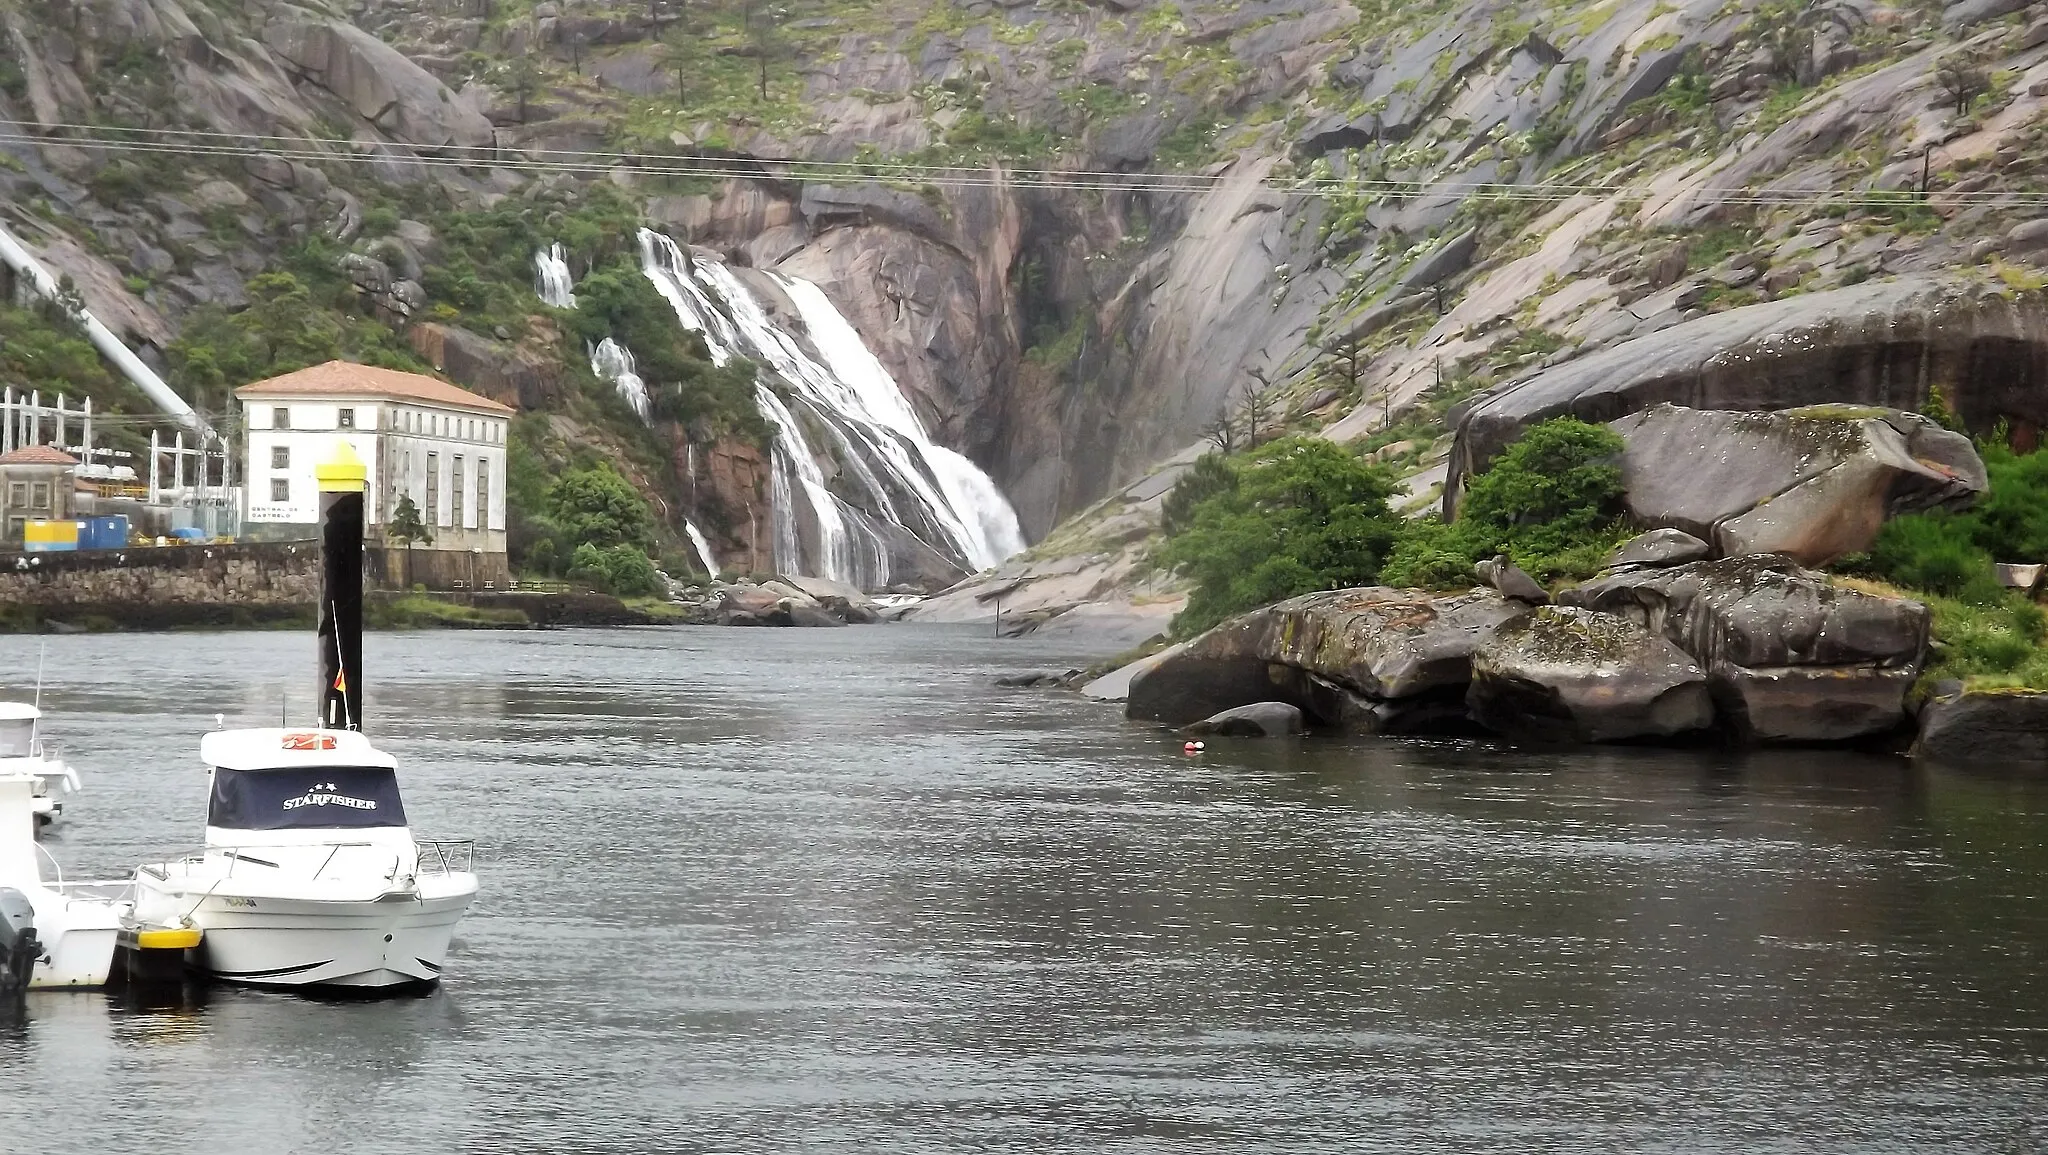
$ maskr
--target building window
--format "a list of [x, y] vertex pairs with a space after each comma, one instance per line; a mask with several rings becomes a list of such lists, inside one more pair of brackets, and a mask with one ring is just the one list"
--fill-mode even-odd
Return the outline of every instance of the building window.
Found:
[[273, 429], [290, 429], [290, 410], [286, 407], [274, 407], [272, 411], [272, 418], [271, 425]]
[[271, 468], [276, 469], [288, 469], [290, 464], [290, 451], [288, 446], [273, 446], [271, 453]]
[[290, 499], [289, 490], [289, 480], [282, 478], [272, 479], [270, 489], [272, 501], [276, 503], [288, 503]]
[[30, 487], [30, 507], [36, 509], [50, 509], [51, 497], [51, 485], [47, 482], [31, 482]]
[[426, 454], [425, 497], [425, 508], [423, 512], [428, 523], [437, 526], [442, 526], [447, 523], [440, 519], [438, 462], [438, 454], [430, 452]]
[[28, 501], [28, 486], [26, 482], [17, 481], [8, 483], [7, 494], [7, 506], [18, 508], [26, 505]]
[[464, 497], [464, 477], [462, 456], [456, 454], [451, 461], [451, 525], [458, 529], [464, 527], [463, 501]]
[[490, 467], [487, 459], [478, 458], [476, 465], [477, 470], [476, 483], [476, 506], [477, 526], [479, 530], [488, 530], [490, 509], [489, 498], [489, 485]]
[[337, 428], [352, 429], [356, 427], [355, 412], [354, 408], [339, 408], [337, 412]]

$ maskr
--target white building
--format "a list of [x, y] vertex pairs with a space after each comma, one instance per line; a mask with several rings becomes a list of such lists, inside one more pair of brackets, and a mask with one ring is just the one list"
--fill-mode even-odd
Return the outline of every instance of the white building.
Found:
[[246, 415], [245, 521], [250, 532], [265, 536], [312, 536], [318, 521], [317, 466], [332, 457], [337, 441], [347, 441], [370, 471], [364, 519], [372, 537], [378, 537], [402, 495], [412, 498], [432, 536], [431, 549], [499, 555], [501, 568], [506, 536], [505, 483], [510, 407], [429, 376], [334, 361], [242, 387], [236, 393]]

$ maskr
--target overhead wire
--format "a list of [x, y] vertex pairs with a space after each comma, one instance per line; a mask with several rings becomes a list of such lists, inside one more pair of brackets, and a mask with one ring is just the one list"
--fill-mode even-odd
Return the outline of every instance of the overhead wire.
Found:
[[[431, 169], [495, 168], [518, 172], [596, 176], [624, 171], [652, 177], [745, 179], [879, 185], [922, 184], [948, 188], [992, 188], [1196, 194], [1217, 190], [1233, 179], [1221, 172], [1173, 173], [1073, 168], [945, 165], [896, 160], [837, 161], [680, 155], [627, 150], [531, 149], [462, 146], [424, 152], [417, 146], [331, 137], [223, 133], [209, 130], [132, 128], [55, 122], [0, 121], [0, 145], [36, 146], [54, 144], [117, 154], [253, 159], [263, 157], [326, 164], [414, 165]], [[1691, 203], [1763, 206], [1822, 205], [1895, 208], [1914, 193], [1870, 188], [1828, 190], [1704, 185], [1663, 189], [1625, 182], [1557, 181], [1522, 182], [1449, 178], [1406, 180], [1359, 176], [1307, 175], [1256, 180], [1265, 191], [1294, 198], [1337, 195], [1400, 198], [1462, 197], [1515, 202], [1555, 202], [1578, 196], [1682, 199]], [[2020, 207], [2048, 206], [2048, 192], [1976, 190], [1938, 193], [1948, 203]]]

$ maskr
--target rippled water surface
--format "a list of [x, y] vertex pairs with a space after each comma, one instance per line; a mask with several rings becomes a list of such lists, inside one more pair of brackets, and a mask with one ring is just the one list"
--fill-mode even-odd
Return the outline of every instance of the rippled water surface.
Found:
[[[904, 627], [811, 631], [700, 630], [378, 635], [369, 640], [370, 731], [399, 756], [416, 827], [478, 838], [484, 884], [435, 995], [391, 1002], [331, 1003], [228, 989], [182, 1011], [126, 1010], [93, 993], [35, 993], [23, 1025], [0, 1035], [0, 1150], [29, 1152], [1286, 1151], [2034, 1151], [2047, 1144], [2048, 785], [2032, 777], [1915, 773], [1898, 762], [1814, 750], [1756, 756], [1641, 750], [1535, 755], [1453, 743], [1222, 743], [1194, 761], [1161, 735], [1067, 694], [994, 689], [991, 678], [1067, 656], [967, 630]], [[296, 634], [49, 638], [44, 699], [89, 777], [54, 848], [71, 873], [115, 873], [198, 841], [205, 789], [195, 744], [216, 711], [243, 725], [307, 715], [312, 643]], [[3, 639], [0, 686], [26, 690], [41, 641]]]

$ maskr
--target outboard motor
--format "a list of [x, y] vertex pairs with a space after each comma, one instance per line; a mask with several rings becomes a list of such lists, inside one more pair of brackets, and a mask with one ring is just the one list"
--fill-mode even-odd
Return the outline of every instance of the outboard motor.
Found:
[[28, 989], [34, 967], [43, 952], [34, 925], [34, 909], [28, 898], [21, 891], [11, 888], [0, 888], [0, 995], [16, 996]]

